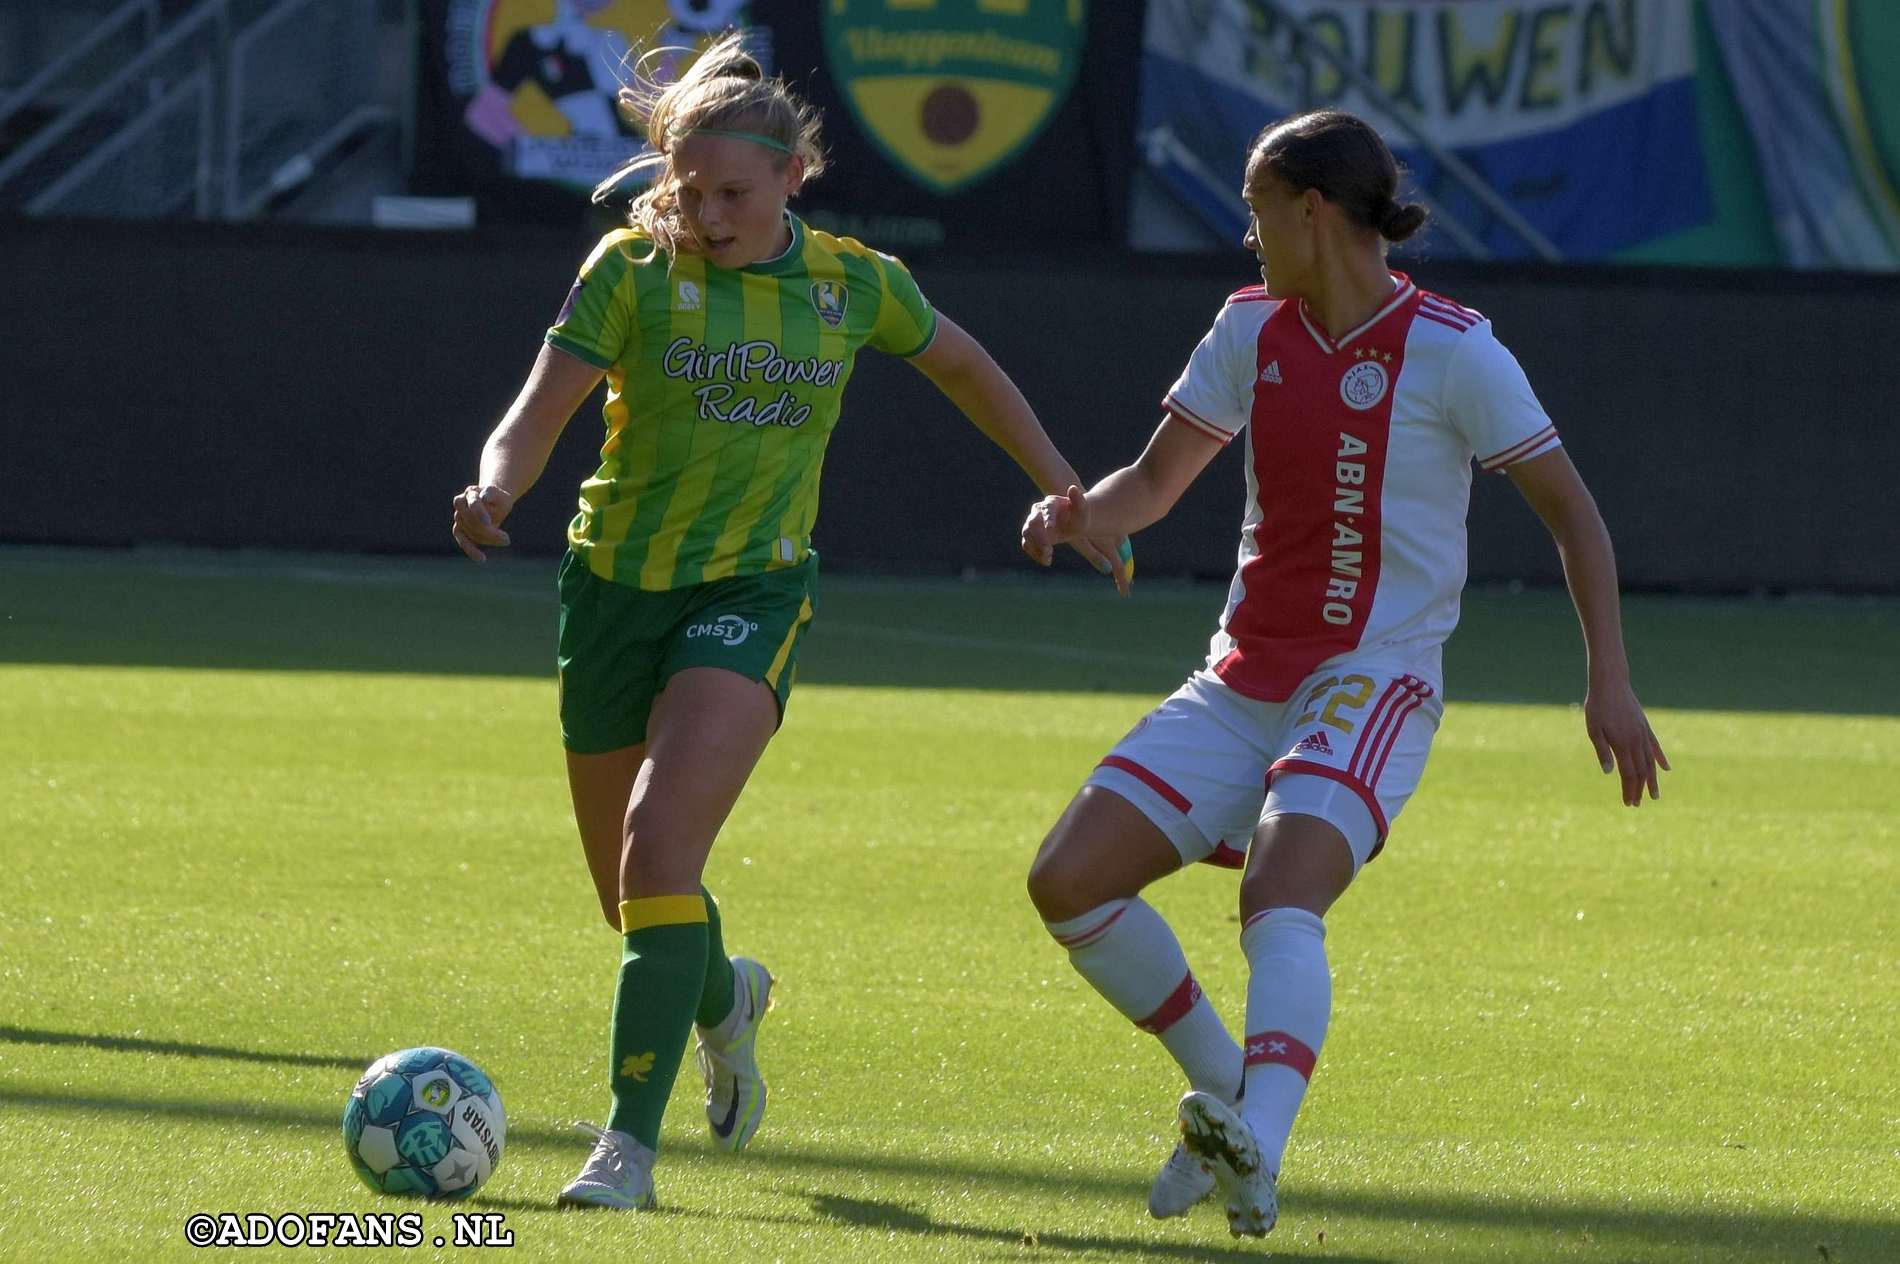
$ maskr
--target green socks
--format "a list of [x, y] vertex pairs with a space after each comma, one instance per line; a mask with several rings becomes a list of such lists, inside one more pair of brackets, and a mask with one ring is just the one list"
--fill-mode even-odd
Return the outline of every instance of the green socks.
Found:
[[701, 1027], [716, 1027], [729, 1016], [735, 1001], [734, 972], [723, 944], [720, 913], [714, 897], [702, 885], [701, 892], [705, 906], [708, 938], [704, 984], [694, 1021]]
[[[610, 1076], [614, 1103], [606, 1127], [629, 1134], [657, 1152], [660, 1123], [682, 1059], [688, 1034], [707, 987], [709, 942], [719, 942], [708, 916], [713, 902], [703, 891], [699, 896], [663, 896], [622, 902], [619, 911], [625, 946], [613, 1006]], [[726, 1009], [731, 1005], [731, 969], [725, 968]]]

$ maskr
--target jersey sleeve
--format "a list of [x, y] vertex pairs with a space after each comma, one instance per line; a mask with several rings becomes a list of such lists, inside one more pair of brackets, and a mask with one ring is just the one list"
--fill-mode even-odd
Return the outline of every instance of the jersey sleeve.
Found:
[[938, 315], [920, 290], [907, 267], [896, 258], [874, 250], [872, 256], [878, 267], [881, 289], [877, 318], [867, 341], [873, 348], [904, 358], [916, 356], [926, 350], [934, 339], [938, 325]]
[[631, 263], [625, 247], [626, 233], [615, 232], [603, 239], [584, 263], [555, 322], [546, 332], [545, 342], [603, 370], [624, 358], [632, 331], [637, 328], [634, 320], [635, 294]]
[[1233, 302], [1227, 303], [1194, 350], [1185, 368], [1162, 400], [1164, 408], [1182, 422], [1226, 444], [1245, 427], [1251, 413], [1255, 352], [1252, 341], [1245, 336]]
[[1539, 456], [1560, 446], [1560, 438], [1513, 354], [1496, 339], [1487, 320], [1460, 336], [1448, 363], [1444, 392], [1444, 408], [1451, 424], [1467, 442], [1483, 470], [1498, 473], [1514, 463]]

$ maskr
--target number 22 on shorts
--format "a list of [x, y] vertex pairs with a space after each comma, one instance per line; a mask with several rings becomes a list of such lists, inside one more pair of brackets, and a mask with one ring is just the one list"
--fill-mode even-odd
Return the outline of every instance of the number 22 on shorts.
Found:
[[[1316, 720], [1345, 734], [1353, 734], [1357, 723], [1338, 714], [1342, 710], [1355, 711], [1364, 707], [1371, 697], [1375, 688], [1375, 681], [1366, 675], [1353, 674], [1342, 677], [1329, 677], [1317, 683], [1309, 692], [1306, 699], [1306, 710], [1296, 723], [1304, 725]], [[1330, 692], [1322, 708], [1319, 701]]]

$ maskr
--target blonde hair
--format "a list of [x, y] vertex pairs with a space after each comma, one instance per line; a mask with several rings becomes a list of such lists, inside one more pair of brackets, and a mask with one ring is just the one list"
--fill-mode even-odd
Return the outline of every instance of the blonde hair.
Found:
[[742, 34], [730, 29], [706, 48], [674, 83], [660, 83], [654, 77], [655, 60], [688, 51], [670, 47], [648, 50], [635, 60], [630, 81], [616, 94], [619, 107], [645, 134], [652, 148], [625, 163], [594, 190], [593, 200], [600, 203], [623, 179], [658, 166], [651, 185], [632, 201], [628, 212], [629, 224], [644, 231], [669, 258], [693, 243], [680, 219], [677, 182], [672, 163], [673, 149], [688, 133], [706, 129], [751, 133], [784, 146], [784, 153], [771, 148], [775, 170], [782, 171], [794, 156], [803, 161], [802, 179], [814, 179], [825, 167], [818, 112], [793, 94], [781, 78], [766, 76], [760, 63], [744, 49]]

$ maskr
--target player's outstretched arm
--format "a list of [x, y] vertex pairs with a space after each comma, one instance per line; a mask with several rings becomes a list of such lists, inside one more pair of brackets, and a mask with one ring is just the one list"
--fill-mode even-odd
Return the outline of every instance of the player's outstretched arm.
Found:
[[[928, 348], [909, 360], [989, 438], [1009, 455], [1044, 493], [1058, 493], [1080, 481], [1078, 474], [1054, 446], [1022, 393], [978, 341], [940, 312], [937, 331]], [[1097, 569], [1113, 577], [1121, 594], [1129, 592], [1130, 574], [1124, 562], [1123, 537], [1096, 534], [1067, 541]]]
[[1585, 640], [1589, 686], [1584, 707], [1587, 731], [1604, 774], [1620, 770], [1623, 803], [1639, 807], [1645, 788], [1652, 799], [1659, 798], [1659, 773], [1671, 767], [1632, 688], [1622, 633], [1616, 568], [1611, 540], [1594, 501], [1566, 452], [1560, 448], [1508, 468], [1513, 483], [1549, 528], [1555, 540]]
[[530, 489], [543, 471], [551, 450], [569, 419], [603, 376], [603, 371], [559, 349], [544, 344], [518, 396], [484, 445], [477, 482], [468, 486], [453, 499], [452, 536], [465, 553], [476, 561], [486, 561], [485, 547], [505, 547], [511, 540], [501, 526], [517, 500]]
[[1054, 547], [1084, 535], [1126, 537], [1163, 518], [1220, 449], [1220, 444], [1208, 435], [1169, 416], [1165, 417], [1137, 462], [1112, 473], [1086, 492], [1073, 485], [1032, 505], [1022, 530], [1021, 546], [1026, 555], [1043, 566], [1050, 563]]

